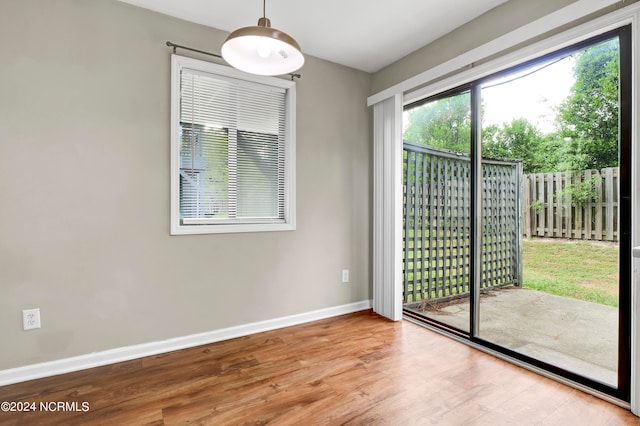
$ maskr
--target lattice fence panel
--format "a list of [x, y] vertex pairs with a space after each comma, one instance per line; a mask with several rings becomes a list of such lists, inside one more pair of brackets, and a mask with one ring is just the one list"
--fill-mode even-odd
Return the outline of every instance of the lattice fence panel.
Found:
[[[471, 256], [471, 171], [469, 158], [448, 151], [435, 149], [405, 142], [403, 160], [404, 191], [403, 270], [404, 303], [415, 303], [426, 299], [437, 300], [447, 300], [468, 295], [470, 290]], [[489, 289], [518, 283], [521, 246], [519, 205], [520, 171], [518, 162], [483, 161], [482, 212], [482, 274], [481, 289]]]

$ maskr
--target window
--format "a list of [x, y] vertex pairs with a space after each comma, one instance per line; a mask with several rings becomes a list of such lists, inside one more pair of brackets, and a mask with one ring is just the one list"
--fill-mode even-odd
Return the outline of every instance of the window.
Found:
[[172, 55], [172, 86], [171, 175], [172, 183], [171, 234], [191, 234], [295, 230], [294, 198], [295, 194], [294, 164], [295, 140], [295, 83], [284, 79], [250, 75], [225, 66]]

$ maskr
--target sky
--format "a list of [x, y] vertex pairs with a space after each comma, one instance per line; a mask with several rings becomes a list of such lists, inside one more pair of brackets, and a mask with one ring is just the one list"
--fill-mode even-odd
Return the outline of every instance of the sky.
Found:
[[[483, 125], [495, 124], [499, 126], [518, 118], [525, 118], [534, 125], [544, 134], [550, 133], [555, 131], [556, 108], [566, 99], [575, 80], [573, 74], [574, 58], [569, 56], [550, 64], [542, 64], [493, 80], [485, 82], [482, 89], [484, 107]], [[403, 122], [403, 132], [409, 126], [408, 111], [404, 111]]]
[[[523, 117], [527, 119], [545, 134], [554, 131], [555, 108], [569, 95], [570, 89], [575, 81], [572, 72], [574, 61], [572, 57], [568, 57], [521, 78], [516, 75], [511, 75], [502, 80], [516, 79], [506, 83], [492, 87], [483, 88], [482, 93], [485, 106], [484, 125], [492, 124], [501, 125], [514, 119]], [[489, 82], [484, 86], [489, 86], [500, 81], [495, 79], [493, 82]], [[521, 73], [525, 74], [533, 70], [529, 69]]]

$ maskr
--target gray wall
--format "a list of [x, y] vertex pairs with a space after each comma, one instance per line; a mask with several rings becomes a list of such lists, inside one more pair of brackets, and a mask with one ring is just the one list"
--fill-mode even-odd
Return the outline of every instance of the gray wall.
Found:
[[[125, 346], [177, 337], [371, 299], [371, 112], [366, 107], [366, 97], [569, 4], [576, 0], [512, 0], [372, 75], [310, 57], [301, 72], [297, 94], [297, 231], [290, 232], [189, 236], [169, 236], [169, 50], [164, 44], [167, 40], [215, 52], [227, 34], [111, 0], [1, 0], [0, 5], [0, 39], [4, 41], [0, 64], [0, 340], [0, 370]], [[41, 307], [43, 329], [25, 332], [21, 328], [21, 309]], [[351, 284], [340, 284], [340, 269], [351, 269]]]
[[[163, 44], [168, 41], [216, 52], [227, 34], [111, 0], [2, 0], [0, 7], [0, 39], [5, 42], [0, 59], [0, 329], [0, 370], [120, 347], [171, 338], [371, 299], [371, 174], [370, 113], [364, 102], [371, 89], [371, 75], [308, 56], [297, 87], [297, 231], [290, 232], [188, 236], [169, 236], [169, 179], [170, 49]], [[22, 331], [21, 309], [40, 307], [43, 325], [41, 330]], [[340, 270], [351, 269], [351, 283], [342, 285]]]

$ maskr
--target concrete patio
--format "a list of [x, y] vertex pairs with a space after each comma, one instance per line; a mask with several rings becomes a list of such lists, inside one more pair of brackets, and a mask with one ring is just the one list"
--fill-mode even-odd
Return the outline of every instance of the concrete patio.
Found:
[[[537, 291], [519, 288], [507, 288], [494, 291], [482, 296], [480, 303], [480, 330], [479, 337], [518, 352], [579, 374], [613, 386], [617, 386], [618, 308], [552, 295]], [[441, 306], [429, 307], [424, 311], [414, 310], [428, 317], [467, 331], [469, 324], [469, 299], [461, 299]]]

